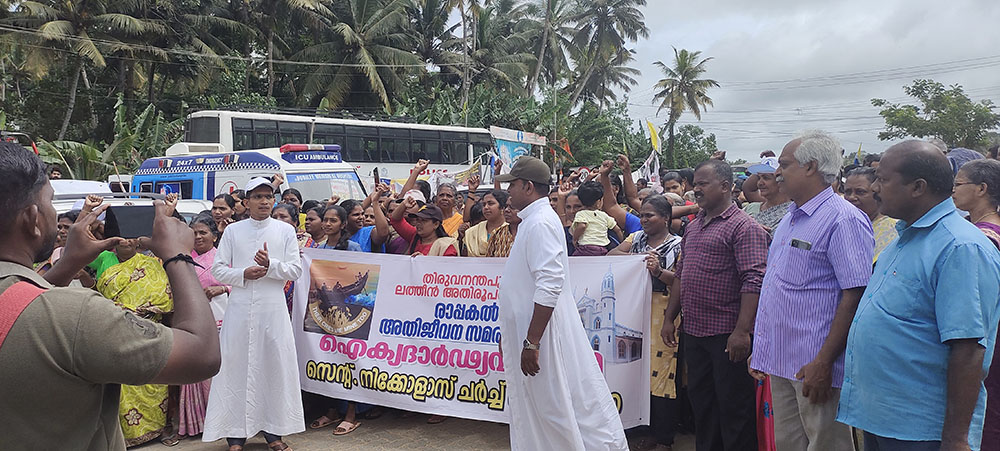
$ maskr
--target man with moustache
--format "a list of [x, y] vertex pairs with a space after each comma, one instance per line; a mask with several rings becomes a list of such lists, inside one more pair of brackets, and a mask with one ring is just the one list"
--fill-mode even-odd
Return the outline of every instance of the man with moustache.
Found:
[[789, 142], [780, 155], [775, 175], [779, 188], [793, 203], [777, 226], [768, 256], [768, 271], [764, 279], [757, 316], [750, 372], [761, 381], [770, 374], [775, 440], [778, 450], [854, 451], [850, 428], [835, 421], [843, 374], [843, 355], [848, 330], [862, 293], [870, 277], [874, 243], [871, 224], [866, 214], [833, 192], [831, 183], [839, 175], [841, 159], [839, 141], [826, 133], [816, 131], [805, 133]]
[[164, 203], [156, 201], [150, 248], [161, 260], [170, 283], [175, 307], [171, 328], [139, 317], [92, 290], [65, 287], [77, 274], [103, 250], [111, 249], [121, 241], [120, 237], [97, 241], [89, 229], [108, 206], [104, 205], [84, 214], [69, 229], [63, 255], [43, 277], [32, 270], [32, 263], [48, 260], [56, 239], [56, 212], [52, 204], [53, 191], [41, 160], [31, 151], [13, 143], [0, 143], [0, 209], [6, 213], [0, 220], [0, 382], [0, 434], [5, 442], [4, 449], [125, 451], [125, 443], [119, 419], [120, 384], [185, 384], [207, 379], [218, 371], [220, 358], [218, 337], [207, 298], [198, 280], [190, 255], [194, 240], [192, 231], [182, 222], [170, 216]]
[[708, 160], [698, 165], [694, 172], [694, 198], [702, 209], [686, 229], [661, 333], [661, 337], [668, 346], [677, 346], [674, 319], [683, 310], [682, 332], [688, 371], [688, 391], [694, 413], [697, 450], [756, 450], [755, 382], [746, 371], [745, 362], [751, 351], [751, 338], [760, 290], [766, 266], [768, 235], [752, 217], [738, 208], [732, 200], [733, 175], [731, 167], [722, 160]]
[[932, 144], [921, 141], [907, 141], [888, 148], [881, 160], [871, 189], [882, 197], [881, 212], [898, 220], [899, 237], [881, 253], [851, 326], [847, 342], [844, 383], [837, 420], [865, 431], [865, 451], [924, 450], [978, 450], [980, 445], [987, 394], [983, 382], [994, 353], [1000, 300], [1000, 252], [980, 230], [958, 213], [951, 197], [955, 177], [948, 159]]

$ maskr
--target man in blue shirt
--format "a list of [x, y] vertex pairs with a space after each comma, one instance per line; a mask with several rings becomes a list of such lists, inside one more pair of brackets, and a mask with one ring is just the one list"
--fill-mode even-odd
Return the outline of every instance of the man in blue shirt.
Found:
[[983, 381], [992, 357], [996, 337], [1000, 299], [1000, 253], [980, 231], [958, 214], [952, 201], [953, 175], [948, 159], [934, 146], [924, 141], [907, 141], [887, 149], [880, 163], [872, 190], [882, 198], [881, 213], [900, 220], [896, 227], [900, 236], [881, 253], [850, 329], [845, 360], [845, 375], [837, 420], [865, 431], [865, 450], [979, 450], [986, 399]]

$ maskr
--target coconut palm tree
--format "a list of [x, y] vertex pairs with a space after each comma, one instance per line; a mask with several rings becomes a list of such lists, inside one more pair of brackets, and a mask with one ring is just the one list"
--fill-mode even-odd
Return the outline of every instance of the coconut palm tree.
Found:
[[[416, 43], [414, 51], [424, 63], [439, 68], [441, 74], [449, 74], [444, 78], [451, 83], [459, 81], [463, 73], [462, 67], [463, 55], [454, 47], [459, 44], [454, 34], [460, 23], [448, 26], [450, 13], [454, 9], [450, 0], [412, 0], [406, 8]], [[432, 84], [425, 81], [424, 85], [429, 88]]]
[[580, 75], [570, 99], [572, 105], [576, 103], [599, 62], [610, 61], [615, 54], [629, 42], [635, 42], [639, 37], [646, 38], [650, 33], [644, 22], [643, 14], [638, 7], [646, 5], [646, 0], [592, 0], [585, 3], [584, 10], [574, 17], [578, 30], [574, 38], [574, 44], [587, 56], [581, 60], [589, 61], [584, 70], [577, 69]]
[[533, 39], [536, 63], [529, 78], [525, 89], [526, 93], [533, 93], [544, 68], [548, 71], [550, 77], [553, 81], [563, 69], [569, 67], [566, 50], [572, 45], [572, 35], [576, 30], [571, 26], [573, 18], [579, 14], [575, 4], [569, 0], [538, 0], [531, 10], [535, 20], [534, 32], [538, 35]]
[[[587, 83], [581, 91], [581, 97], [589, 100], [598, 105], [598, 111], [602, 111], [609, 103], [619, 100], [613, 88], [617, 88], [627, 94], [636, 83], [635, 77], [641, 75], [641, 71], [627, 65], [634, 61], [635, 50], [623, 48], [611, 56], [610, 60], [595, 64], [591, 77], [587, 78]], [[578, 64], [577, 67], [589, 67], [589, 62], [582, 64]], [[583, 77], [577, 77], [576, 82], [582, 81]], [[575, 91], [577, 87], [576, 85], [569, 85]]]
[[534, 56], [527, 52], [528, 33], [515, 30], [513, 23], [518, 15], [505, 14], [501, 8], [505, 5], [495, 7], [491, 6], [480, 11], [475, 27], [476, 33], [473, 37], [474, 49], [471, 55], [470, 81], [478, 85], [484, 83], [496, 89], [519, 92], [528, 73], [529, 65]]
[[702, 78], [706, 71], [706, 64], [712, 57], [700, 59], [701, 51], [690, 52], [685, 49], [678, 50], [674, 47], [675, 57], [672, 68], [660, 61], [653, 63], [663, 71], [664, 77], [654, 85], [654, 89], [659, 90], [654, 94], [653, 101], [661, 100], [658, 113], [666, 108], [669, 114], [666, 125], [668, 129], [667, 158], [669, 164], [674, 165], [674, 129], [677, 122], [685, 111], [690, 111], [699, 121], [704, 110], [713, 105], [712, 99], [707, 95], [708, 88], [719, 87], [719, 83], [712, 79]]
[[155, 22], [134, 17], [132, 13], [144, 6], [145, 1], [119, 2], [108, 0], [67, 0], [46, 2], [26, 1], [17, 3], [17, 10], [6, 22], [32, 31], [25, 33], [12, 33], [12, 39], [26, 47], [26, 69], [39, 78], [47, 74], [52, 67], [64, 64], [73, 64], [69, 82], [69, 97], [63, 122], [58, 135], [58, 141], [64, 137], [74, 110], [79, 80], [86, 64], [102, 67], [106, 65], [105, 56], [116, 52], [127, 51], [135, 48], [122, 39], [135, 38], [148, 34], [165, 32], [164, 28]]
[[336, 66], [319, 66], [306, 77], [303, 95], [307, 100], [321, 94], [326, 97], [331, 108], [343, 107], [353, 89], [360, 88], [376, 96], [383, 109], [391, 111], [390, 94], [402, 86], [401, 75], [418, 70], [423, 63], [413, 51], [413, 42], [405, 9], [408, 0], [377, 1], [373, 0], [343, 0], [336, 14], [340, 21], [329, 28], [322, 36], [327, 40], [303, 49], [295, 58], [306, 61], [334, 63]]

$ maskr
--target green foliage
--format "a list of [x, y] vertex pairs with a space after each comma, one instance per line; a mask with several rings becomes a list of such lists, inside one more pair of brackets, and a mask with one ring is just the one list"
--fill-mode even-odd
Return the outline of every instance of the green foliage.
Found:
[[103, 161], [102, 153], [94, 142], [88, 142], [84, 143], [71, 141], [41, 141], [38, 145], [40, 155], [43, 161], [50, 164], [56, 164], [68, 171], [68, 178], [86, 180], [104, 180], [113, 170], [112, 165]]
[[974, 102], [967, 96], [960, 85], [953, 85], [947, 88], [943, 84], [930, 80], [915, 80], [912, 85], [903, 87], [905, 93], [919, 101], [920, 105], [902, 104], [894, 104], [882, 99], [872, 99], [872, 105], [881, 108], [880, 114], [886, 122], [886, 129], [878, 134], [879, 140], [886, 140], [910, 137], [938, 137], [951, 147], [977, 148], [986, 143], [987, 132], [1000, 126], [1000, 114], [993, 112], [996, 108], [990, 99]]
[[149, 105], [138, 115], [130, 119], [123, 99], [119, 98], [116, 108], [114, 128], [115, 140], [102, 151], [101, 162], [108, 164], [115, 162], [118, 166], [120, 171], [124, 170], [130, 173], [146, 159], [164, 155], [167, 148], [182, 137], [183, 118], [167, 122], [162, 112], [156, 110], [155, 105]]
[[693, 167], [699, 163], [709, 159], [718, 149], [714, 133], [706, 133], [701, 127], [691, 124], [686, 124], [676, 128], [674, 142], [675, 163], [671, 164], [666, 154], [661, 154], [661, 164], [670, 168], [676, 168]]

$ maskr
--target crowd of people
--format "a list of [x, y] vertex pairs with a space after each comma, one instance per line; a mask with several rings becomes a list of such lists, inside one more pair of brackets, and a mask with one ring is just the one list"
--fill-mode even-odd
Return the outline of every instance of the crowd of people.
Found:
[[[9, 145], [0, 149], [0, 207], [17, 214], [5, 218], [0, 307], [23, 290], [19, 279], [45, 290], [28, 299], [28, 322], [46, 325], [51, 334], [31, 335], [18, 322], [6, 334], [0, 321], [0, 344], [33, 352], [0, 351], [0, 373], [4, 374], [2, 430], [15, 439], [33, 440], [47, 408], [78, 425], [71, 434], [46, 439], [84, 449], [114, 449], [160, 439], [167, 446], [199, 433], [206, 442], [226, 438], [231, 451], [241, 450], [247, 438], [262, 432], [272, 450], [288, 449], [283, 436], [334, 425], [334, 435], [346, 435], [387, 409], [300, 392], [290, 321], [294, 283], [302, 271], [300, 250], [310, 248], [416, 256], [509, 257], [525, 212], [524, 191], [546, 196], [562, 230], [554, 252], [568, 256], [643, 255], [652, 281], [651, 329], [661, 337], [650, 341], [651, 444], [669, 450], [677, 430], [694, 430], [697, 450], [853, 450], [863, 445], [865, 450], [1000, 449], [1000, 375], [989, 374], [1000, 315], [1000, 161], [966, 149], [950, 149], [941, 142], [908, 141], [844, 167], [844, 151], [833, 135], [808, 131], [737, 175], [721, 153], [693, 168], [662, 172], [658, 186], [634, 177], [629, 160], [623, 154], [588, 171], [574, 171], [557, 180], [539, 168], [527, 178], [502, 177], [499, 165], [488, 190], [474, 174], [464, 191], [451, 182], [433, 186], [418, 178], [431, 164], [420, 159], [400, 191], [381, 183], [364, 199], [304, 199], [296, 189], [281, 190], [282, 176], [252, 179], [244, 189], [216, 196], [210, 209], [178, 227], [174, 195], [158, 204], [153, 236], [127, 240], [104, 235], [102, 198], [91, 195], [80, 209], [49, 218], [50, 172], [32, 155]], [[42, 402], [12, 391], [11, 367], [48, 375], [24, 383], [62, 386]], [[71, 410], [56, 399], [85, 389], [89, 384], [122, 384], [120, 391], [107, 385]], [[105, 331], [76, 329], [77, 320], [104, 327]], [[441, 423], [448, 417], [433, 415], [426, 422]]]

